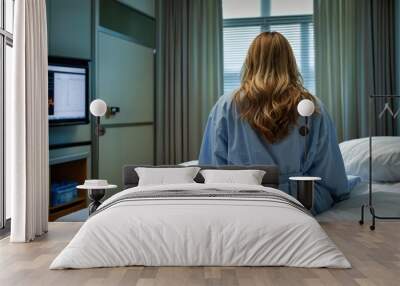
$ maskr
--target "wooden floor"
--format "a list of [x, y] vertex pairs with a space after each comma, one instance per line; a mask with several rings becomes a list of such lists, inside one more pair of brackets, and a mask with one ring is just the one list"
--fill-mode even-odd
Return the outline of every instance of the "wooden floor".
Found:
[[49, 264], [79, 229], [82, 223], [51, 223], [48, 235], [32, 243], [26, 244], [10, 244], [7, 238], [0, 241], [0, 286], [35, 285], [69, 286], [82, 285], [138, 285], [143, 286], [164, 285], [168, 286], [191, 285], [225, 285], [229, 286], [240, 285], [246, 286], [277, 285], [377, 285], [400, 285], [400, 224], [395, 222], [379, 223], [375, 232], [369, 231], [368, 226], [360, 226], [355, 222], [322, 224], [324, 228], [354, 266], [349, 270], [327, 269], [308, 269], [277, 267], [137, 267], [79, 270], [48, 270]]

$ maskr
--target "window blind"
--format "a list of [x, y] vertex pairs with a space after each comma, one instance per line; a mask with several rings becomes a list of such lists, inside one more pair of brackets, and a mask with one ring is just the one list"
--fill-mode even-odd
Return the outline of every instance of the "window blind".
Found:
[[314, 32], [312, 15], [297, 15], [295, 16], [278, 16], [253, 18], [225, 19], [223, 32], [224, 42], [224, 92], [227, 93], [239, 87], [241, 69], [243, 64], [249, 47], [254, 38], [261, 32], [266, 31], [276, 31], [281, 33], [287, 38], [291, 45], [297, 61], [298, 66], [303, 78], [305, 87], [313, 94], [315, 94], [315, 76], [314, 45]]

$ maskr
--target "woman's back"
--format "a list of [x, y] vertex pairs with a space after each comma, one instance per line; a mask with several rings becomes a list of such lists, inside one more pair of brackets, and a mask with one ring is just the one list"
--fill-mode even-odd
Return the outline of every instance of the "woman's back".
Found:
[[[288, 181], [289, 176], [309, 175], [322, 177], [322, 181], [317, 184], [315, 198], [315, 211], [320, 212], [330, 207], [334, 202], [345, 198], [348, 194], [347, 180], [342, 159], [336, 139], [335, 129], [323, 106], [303, 86], [294, 55], [289, 43], [282, 35], [276, 32], [265, 32], [257, 36], [250, 46], [242, 71], [241, 86], [231, 94], [222, 96], [211, 112], [203, 139], [199, 160], [201, 164], [224, 165], [249, 165], [272, 164], [279, 166], [281, 174], [281, 189], [289, 193], [294, 193]], [[304, 137], [298, 132], [300, 118], [297, 112], [297, 105], [303, 99], [309, 99], [317, 105], [317, 111], [312, 117], [307, 146], [308, 154], [307, 159], [303, 158], [305, 147]]]
[[318, 102], [319, 112], [310, 117], [310, 131], [307, 138], [308, 159], [304, 161], [305, 139], [299, 132], [299, 126], [305, 124], [301, 122], [291, 128], [287, 136], [278, 142], [270, 143], [260, 134], [250, 126], [248, 122], [241, 118], [233, 100], [233, 94], [228, 94], [220, 97], [210, 114], [204, 135], [199, 157], [199, 164], [204, 165], [277, 165], [280, 170], [280, 189], [290, 194], [294, 194], [296, 190], [294, 185], [287, 179], [292, 176], [319, 176], [323, 180], [316, 185], [315, 202], [315, 211], [319, 213], [330, 208], [334, 202], [347, 198], [348, 194], [348, 185], [343, 162], [336, 138], [335, 129], [322, 104]]
[[298, 175], [300, 168], [300, 164], [304, 151], [304, 137], [301, 137], [299, 133], [292, 130], [285, 139], [273, 144], [271, 144], [260, 134], [251, 127], [248, 122], [241, 118], [238, 112], [233, 99], [234, 94], [228, 94], [220, 97], [210, 114], [209, 119], [205, 133], [199, 159], [200, 164], [225, 165], [246, 165], [275, 164], [281, 166], [281, 171], [291, 175]]

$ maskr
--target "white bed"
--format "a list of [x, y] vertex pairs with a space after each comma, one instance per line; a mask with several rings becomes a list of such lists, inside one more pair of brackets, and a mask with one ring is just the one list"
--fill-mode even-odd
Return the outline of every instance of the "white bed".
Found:
[[[400, 137], [396, 136], [386, 136], [382, 137], [372, 137], [372, 168], [372, 202], [377, 215], [387, 217], [400, 217]], [[360, 220], [361, 214], [361, 205], [368, 204], [369, 190], [369, 169], [370, 165], [369, 156], [369, 138], [360, 138], [347, 141], [341, 143], [340, 146], [347, 174], [360, 177], [363, 181], [359, 184], [351, 191], [350, 198], [335, 205], [329, 210], [317, 216], [318, 221], [344, 221], [342, 220], [356, 221]], [[369, 214], [366, 214], [366, 219], [370, 218]]]
[[[329, 210], [317, 216], [317, 220], [321, 222], [351, 221], [358, 222], [360, 219], [360, 211], [361, 205], [368, 203], [368, 193], [369, 187], [368, 182], [361, 182], [351, 191], [350, 198], [335, 205]], [[379, 182], [373, 182], [372, 186], [373, 194], [373, 201], [375, 209], [378, 215], [385, 216], [400, 216], [400, 182], [387, 183]], [[366, 218], [369, 219], [370, 215], [366, 215]]]
[[233, 192], [243, 190], [252, 190], [261, 191], [284, 198], [294, 203], [298, 203], [295, 199], [276, 189], [261, 186], [232, 184], [203, 184], [193, 183], [187, 184], [139, 187], [130, 188], [110, 198], [99, 207], [104, 209], [91, 217], [81, 228], [74, 238], [51, 264], [50, 269], [105, 267], [136, 265], [155, 266], [279, 266], [349, 268], [350, 264], [313, 217], [296, 207], [279, 201], [240, 197], [188, 197], [158, 198], [135, 200], [123, 200], [113, 205], [116, 200], [140, 192], [177, 190], [204, 191], [212, 189]]

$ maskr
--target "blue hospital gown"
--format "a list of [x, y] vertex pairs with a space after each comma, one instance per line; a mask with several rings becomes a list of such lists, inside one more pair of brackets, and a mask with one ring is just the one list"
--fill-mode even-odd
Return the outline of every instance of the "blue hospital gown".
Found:
[[321, 102], [317, 100], [318, 113], [314, 113], [310, 119], [310, 132], [307, 139], [308, 151], [307, 162], [303, 161], [305, 140], [298, 132], [299, 126], [304, 125], [304, 118], [299, 116], [298, 126], [294, 126], [286, 138], [274, 144], [270, 144], [245, 121], [241, 119], [232, 100], [234, 94], [229, 94], [220, 97], [210, 113], [204, 134], [199, 157], [199, 165], [227, 165], [277, 165], [280, 170], [280, 189], [285, 192], [294, 195], [296, 191], [296, 183], [288, 180], [290, 176], [317, 176], [323, 179], [316, 183], [314, 198], [314, 213], [320, 213], [328, 209], [336, 202], [348, 198], [349, 194], [348, 184], [343, 161], [337, 141], [335, 128], [331, 119]]

